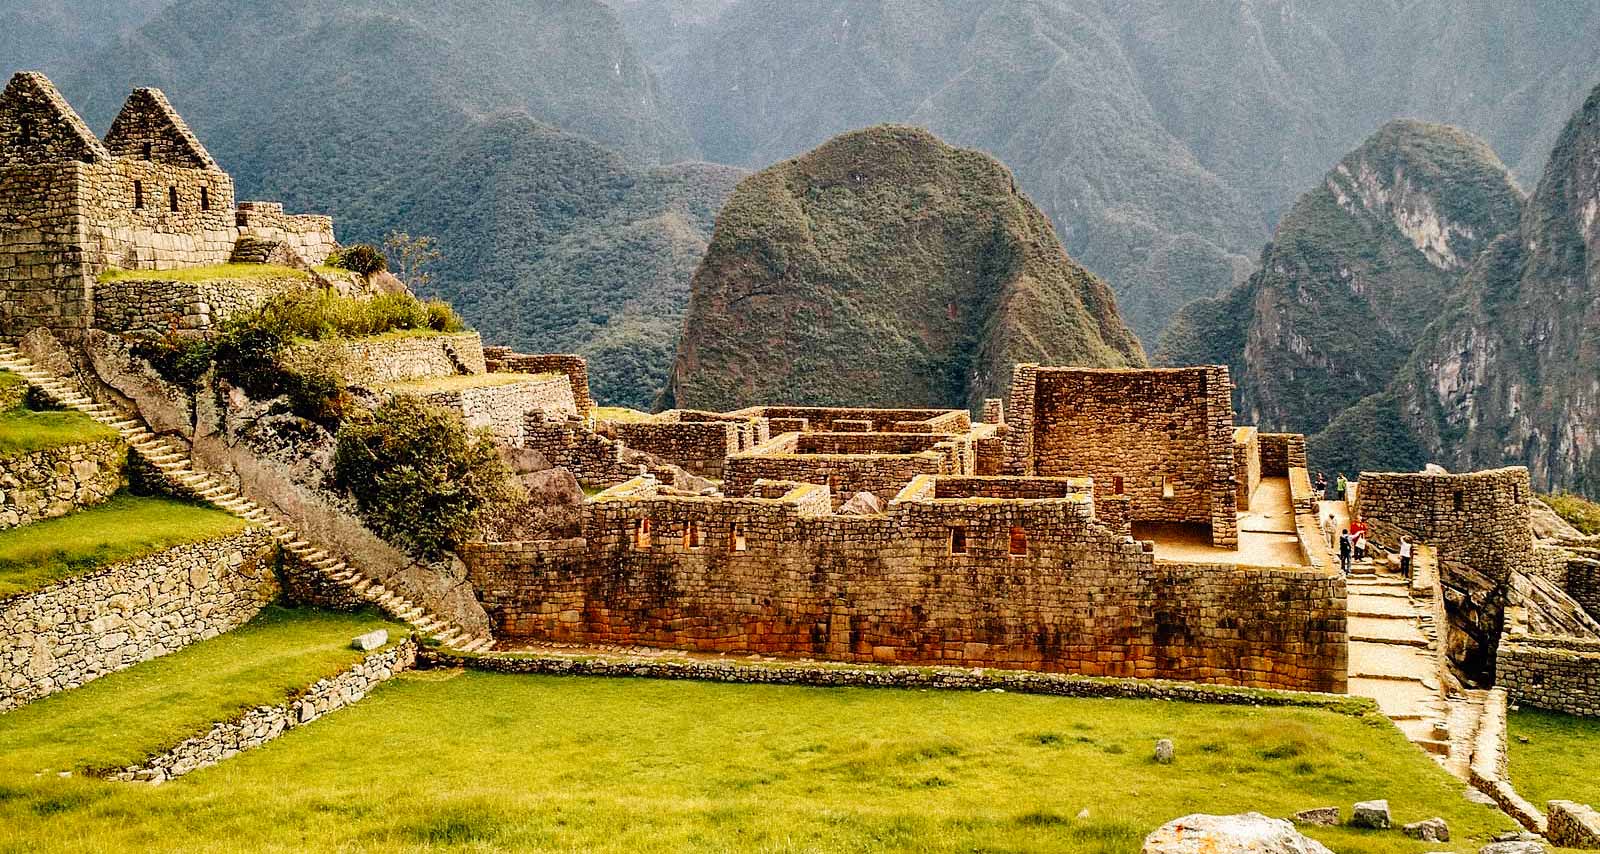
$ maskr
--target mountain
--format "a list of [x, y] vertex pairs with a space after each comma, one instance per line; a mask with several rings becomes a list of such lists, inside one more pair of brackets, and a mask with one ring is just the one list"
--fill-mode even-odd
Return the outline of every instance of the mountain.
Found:
[[918, 123], [955, 144], [991, 152], [1013, 168], [1022, 187], [1054, 221], [1067, 250], [1111, 283], [1131, 324], [1151, 346], [1174, 312], [1193, 297], [1214, 295], [1245, 279], [1262, 242], [1294, 200], [1334, 162], [1391, 118], [1412, 117], [1452, 124], [1484, 137], [1531, 184], [1569, 111], [1600, 78], [1600, 5], [1552, 0], [1223, 0], [1198, 4], [1187, 0], [1022, 0], [977, 4], [959, 0], [826, 0], [805, 4], [768, 0], [615, 0], [636, 10], [624, 14], [635, 37], [708, 158], [757, 168], [804, 151], [836, 133], [880, 122]]
[[130, 30], [148, 20], [172, 0], [98, 0], [88, 3], [65, 0], [0, 0], [0, 61], [15, 66], [3, 75], [9, 79], [11, 71], [57, 67], [73, 58], [102, 48]]
[[352, 211], [354, 221], [433, 235], [449, 250], [437, 271], [441, 292], [490, 340], [532, 352], [575, 352], [587, 356], [593, 393], [601, 402], [646, 408], [663, 389], [688, 299], [689, 281], [710, 237], [716, 212], [745, 172], [704, 163], [637, 168], [609, 149], [514, 113], [476, 123], [445, 142], [436, 156], [399, 170]]
[[[1456, 470], [1513, 464], [1529, 466], [1535, 488], [1548, 491], [1558, 487], [1600, 496], [1600, 292], [1600, 89], [1596, 88], [1560, 133], [1536, 190], [1524, 209], [1518, 228], [1494, 240], [1476, 260], [1458, 297], [1443, 305], [1389, 391], [1397, 420], [1405, 424], [1426, 456]], [[1354, 444], [1363, 437], [1338, 421], [1329, 428], [1330, 439]]]
[[1402, 119], [1386, 125], [1347, 156], [1285, 214], [1253, 277], [1227, 294], [1185, 306], [1168, 329], [1154, 358], [1159, 364], [1229, 364], [1236, 382], [1236, 407], [1244, 420], [1274, 430], [1313, 433], [1362, 399], [1386, 389], [1415, 348], [1425, 327], [1458, 291], [1476, 257], [1499, 236], [1517, 227], [1523, 198], [1506, 168], [1483, 141], [1452, 127]]
[[883, 125], [842, 135], [800, 157], [763, 170], [741, 182], [718, 216], [715, 234], [692, 283], [689, 308], [665, 403], [683, 407], [726, 409], [763, 401], [829, 405], [973, 406], [1004, 391], [1014, 362], [1132, 367], [1146, 363], [1138, 341], [1123, 323], [1107, 285], [1067, 256], [1046, 217], [1019, 190], [1004, 165], [983, 153], [951, 147], [923, 129]]

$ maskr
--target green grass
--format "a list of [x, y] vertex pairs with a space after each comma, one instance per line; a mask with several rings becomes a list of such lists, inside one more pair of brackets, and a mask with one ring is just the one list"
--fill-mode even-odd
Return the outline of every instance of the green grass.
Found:
[[1572, 494], [1560, 493], [1540, 496], [1559, 516], [1585, 534], [1600, 534], [1600, 504]]
[[233, 263], [159, 270], [109, 268], [98, 275], [96, 280], [102, 283], [121, 281], [174, 281], [191, 282], [224, 279], [288, 278], [309, 279], [307, 272], [280, 265]]
[[40, 412], [19, 408], [0, 412], [0, 457], [14, 456], [66, 445], [100, 441], [116, 438], [117, 434], [111, 427], [98, 423], [88, 416], [74, 411], [54, 411]]
[[[30, 774], [37, 768], [68, 766], [131, 711], [66, 697], [58, 705], [94, 722], [47, 709], [29, 721], [29, 744], [0, 783], [0, 850], [343, 851], [1030, 851], [1129, 852], [1158, 824], [1193, 811], [1286, 814], [1297, 809], [1388, 796], [1398, 823], [1440, 814], [1450, 822], [1455, 842], [1416, 843], [1395, 832], [1317, 829], [1313, 833], [1341, 853], [1475, 851], [1487, 834], [1511, 828], [1509, 818], [1463, 799], [1461, 786], [1381, 719], [1306, 709], [1267, 709], [1124, 700], [1083, 700], [1010, 694], [752, 686], [688, 682], [511, 676], [445, 670], [405, 674], [363, 701], [259, 749], [155, 789]], [[1177, 741], [1178, 762], [1162, 767], [1150, 759], [1154, 741], [1165, 736]], [[58, 740], [38, 717], [82, 720], [87, 730]]]
[[211, 507], [169, 499], [140, 497], [121, 493], [105, 503], [70, 515], [0, 532], [0, 598], [38, 588], [107, 564], [151, 554], [175, 546], [234, 534], [247, 526], [243, 520]]
[[459, 375], [415, 379], [391, 384], [384, 387], [388, 391], [400, 394], [428, 394], [440, 392], [458, 391], [473, 388], [501, 386], [562, 376], [554, 373], [532, 374], [501, 372], [494, 373]]
[[1509, 715], [1508, 723], [1509, 772], [1513, 784], [1519, 793], [1542, 810], [1546, 802], [1553, 799], [1571, 800], [1600, 807], [1600, 776], [1595, 773], [1596, 758], [1600, 756], [1600, 719], [1579, 717], [1525, 707]]
[[594, 422], [600, 422], [607, 421], [633, 423], [655, 421], [655, 416], [649, 413], [623, 406], [595, 406], [591, 412]]
[[[349, 647], [353, 636], [378, 628], [389, 628], [392, 641], [403, 637], [404, 627], [377, 616], [268, 606], [249, 623], [233, 631], [0, 716], [0, 809], [20, 792], [16, 785], [37, 775], [93, 768], [126, 767], [253, 706], [278, 703], [319, 679], [334, 674], [366, 655]], [[89, 789], [110, 790], [118, 788], [97, 783]]]

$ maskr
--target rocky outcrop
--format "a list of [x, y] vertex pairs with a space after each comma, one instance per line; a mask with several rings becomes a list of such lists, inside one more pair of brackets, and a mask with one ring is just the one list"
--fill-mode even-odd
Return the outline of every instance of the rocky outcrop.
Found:
[[1195, 814], [1172, 820], [1147, 836], [1141, 850], [1142, 854], [1333, 854], [1330, 850], [1318, 842], [1299, 833], [1289, 821], [1269, 818], [1259, 813], [1222, 816]]
[[1022, 194], [1005, 166], [981, 152], [950, 147], [924, 130], [906, 127], [877, 127], [841, 135], [799, 158], [778, 164], [742, 181], [720, 214], [715, 235], [692, 283], [688, 314], [667, 394], [668, 405], [721, 411], [766, 400], [825, 405], [976, 405], [1003, 392], [1014, 362], [1114, 367], [1144, 365], [1142, 348], [1121, 317], [1107, 285], [1065, 254], [1049, 220]]

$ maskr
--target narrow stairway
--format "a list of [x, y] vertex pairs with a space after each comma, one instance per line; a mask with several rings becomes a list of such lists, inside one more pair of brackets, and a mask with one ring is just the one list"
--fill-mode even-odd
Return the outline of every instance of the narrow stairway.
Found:
[[117, 430], [129, 447], [164, 477], [171, 488], [203, 500], [266, 529], [301, 565], [359, 600], [373, 604], [388, 615], [412, 624], [422, 635], [436, 639], [445, 646], [467, 652], [485, 651], [493, 646], [492, 638], [478, 636], [400, 595], [308, 541], [267, 510], [210, 474], [192, 468], [186, 449], [150, 431], [138, 417], [95, 400], [75, 388], [72, 383], [33, 363], [10, 345], [0, 344], [0, 368], [16, 372], [58, 405], [75, 410]]
[[1346, 584], [1349, 642], [1348, 693], [1375, 699], [1380, 709], [1414, 743], [1443, 762], [1451, 756], [1450, 711], [1439, 683], [1436, 652], [1439, 635], [1427, 606], [1413, 599], [1409, 583], [1403, 577], [1376, 572], [1370, 560], [1356, 563]]

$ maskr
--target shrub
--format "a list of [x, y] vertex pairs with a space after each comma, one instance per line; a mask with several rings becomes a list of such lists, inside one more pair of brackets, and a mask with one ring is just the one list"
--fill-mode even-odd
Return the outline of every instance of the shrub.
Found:
[[466, 326], [463, 320], [447, 302], [435, 299], [424, 303], [428, 318], [427, 327], [439, 332], [450, 333], [465, 331]]
[[369, 275], [387, 270], [388, 266], [386, 258], [378, 248], [369, 244], [356, 244], [336, 251], [327, 258], [326, 265], [365, 275]]
[[473, 535], [484, 515], [502, 511], [517, 500], [519, 491], [491, 438], [470, 433], [457, 415], [408, 396], [399, 396], [370, 412], [353, 417], [339, 430], [333, 464], [333, 484], [353, 496], [363, 520], [379, 535], [424, 559], [435, 560]]

